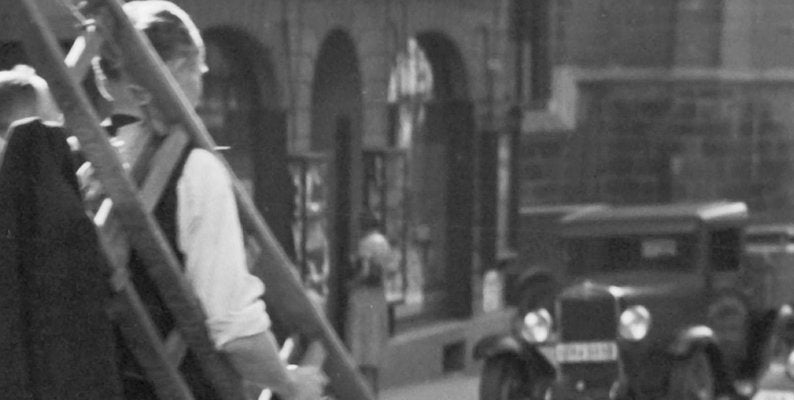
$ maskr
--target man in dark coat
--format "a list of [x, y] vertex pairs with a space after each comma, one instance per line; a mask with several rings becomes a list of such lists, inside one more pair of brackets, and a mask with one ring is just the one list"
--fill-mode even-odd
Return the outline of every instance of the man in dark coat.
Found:
[[65, 132], [59, 127], [47, 124], [38, 119], [27, 119], [12, 125], [0, 169], [0, 314], [3, 320], [0, 324], [0, 397], [11, 399], [111, 400], [122, 398], [116, 363], [115, 344], [112, 326], [105, 308], [111, 295], [108, 280], [108, 272], [93, 225], [85, 213]]

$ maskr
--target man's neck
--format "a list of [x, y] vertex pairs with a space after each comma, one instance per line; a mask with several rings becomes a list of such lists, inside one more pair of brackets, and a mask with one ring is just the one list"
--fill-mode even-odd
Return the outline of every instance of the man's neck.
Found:
[[147, 143], [150, 139], [152, 134], [143, 122], [137, 122], [122, 126], [117, 128], [116, 134], [113, 142], [119, 153], [125, 168], [129, 170], [135, 162], [140, 156]]

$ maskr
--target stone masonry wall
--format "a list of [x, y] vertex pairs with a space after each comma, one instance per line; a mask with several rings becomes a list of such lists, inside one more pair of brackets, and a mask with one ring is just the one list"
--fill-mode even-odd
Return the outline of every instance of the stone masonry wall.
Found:
[[794, 198], [789, 188], [794, 180], [794, 119], [789, 111], [794, 103], [794, 83], [788, 82], [702, 81], [674, 81], [592, 82], [581, 85], [581, 119], [576, 130], [561, 133], [525, 135], [521, 153], [523, 178], [522, 199], [525, 205], [564, 202], [652, 203], [657, 202], [725, 199], [746, 201], [753, 210], [784, 210], [794, 206]]

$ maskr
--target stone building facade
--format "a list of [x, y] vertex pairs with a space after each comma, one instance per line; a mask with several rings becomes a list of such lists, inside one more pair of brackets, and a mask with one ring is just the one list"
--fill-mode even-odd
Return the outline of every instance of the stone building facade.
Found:
[[556, 0], [550, 2], [548, 37], [551, 93], [546, 103], [525, 113], [520, 159], [521, 203], [525, 206], [560, 203], [646, 203], [697, 200], [729, 199], [746, 201], [752, 210], [784, 215], [792, 208], [792, 155], [794, 120], [789, 116], [794, 96], [794, 40], [791, 22], [794, 5], [784, 1], [699, 0], [658, 1], [646, 0], [619, 1], [601, 0], [584, 2]]
[[[511, 138], [517, 126], [508, 111], [515, 103], [513, 84], [515, 71], [509, 34], [510, 16], [515, 5], [504, 0], [174, 0], [194, 17], [206, 40], [209, 70], [205, 78], [205, 97], [198, 111], [234, 170], [250, 192], [277, 237], [302, 270], [308, 284], [323, 293], [331, 322], [343, 333], [349, 275], [363, 212], [375, 212], [395, 247], [395, 258], [400, 274], [393, 283], [392, 332], [382, 371], [382, 387], [428, 378], [452, 371], [476, 367], [470, 352], [478, 338], [506, 330], [508, 312], [501, 303], [498, 281], [483, 285], [483, 275], [507, 258], [510, 208], [515, 204], [511, 189]], [[0, 11], [0, 68], [28, 60], [13, 26], [21, 21]], [[75, 21], [61, 2], [39, 1], [66, 48], [77, 33]]]

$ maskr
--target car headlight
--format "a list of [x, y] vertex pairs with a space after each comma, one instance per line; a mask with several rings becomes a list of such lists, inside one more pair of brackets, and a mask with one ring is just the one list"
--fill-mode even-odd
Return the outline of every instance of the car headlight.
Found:
[[635, 305], [627, 308], [620, 316], [619, 333], [622, 338], [632, 341], [638, 341], [643, 339], [648, 333], [651, 323], [651, 316], [649, 311], [643, 305]]
[[545, 309], [539, 309], [528, 312], [523, 319], [523, 325], [521, 329], [521, 336], [527, 341], [531, 343], [541, 343], [547, 341], [550, 335], [552, 328], [552, 318], [549, 312]]

